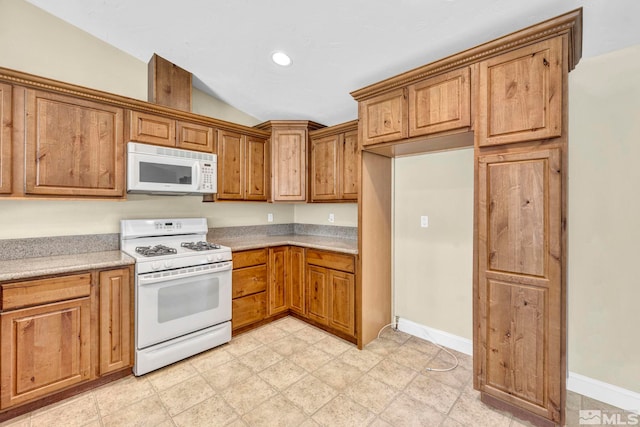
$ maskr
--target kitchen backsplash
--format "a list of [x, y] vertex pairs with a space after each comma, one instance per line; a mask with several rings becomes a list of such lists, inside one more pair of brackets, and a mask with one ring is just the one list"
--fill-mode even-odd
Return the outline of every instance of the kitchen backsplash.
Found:
[[[119, 250], [119, 233], [114, 233], [104, 234], [78, 235], [43, 237], [19, 239], [0, 239], [0, 261], [6, 260], [86, 253], [106, 251]], [[357, 239], [357, 227], [336, 226], [290, 223], [288, 224], [279, 224], [210, 228], [208, 232], [208, 239], [268, 235], [286, 235], [290, 234], [313, 235], [351, 239]]]
[[19, 239], [8, 239], [0, 240], [0, 261], [6, 260], [63, 255], [70, 255], [84, 253], [119, 250], [119, 233], [111, 233], [109, 234], [75, 235], [67, 236], [42, 237]]

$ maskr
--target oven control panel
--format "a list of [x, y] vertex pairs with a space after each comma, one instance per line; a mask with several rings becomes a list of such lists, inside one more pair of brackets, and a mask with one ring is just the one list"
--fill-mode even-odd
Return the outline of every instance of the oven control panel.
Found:
[[162, 230], [166, 232], [170, 232], [180, 230], [182, 229], [182, 222], [180, 221], [155, 221], [154, 226], [156, 230]]

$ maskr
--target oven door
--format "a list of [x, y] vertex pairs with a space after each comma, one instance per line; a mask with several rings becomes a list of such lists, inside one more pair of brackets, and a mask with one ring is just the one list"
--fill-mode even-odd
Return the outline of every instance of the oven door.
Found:
[[227, 321], [231, 320], [231, 261], [159, 272], [141, 274], [136, 277], [136, 347], [140, 349]]

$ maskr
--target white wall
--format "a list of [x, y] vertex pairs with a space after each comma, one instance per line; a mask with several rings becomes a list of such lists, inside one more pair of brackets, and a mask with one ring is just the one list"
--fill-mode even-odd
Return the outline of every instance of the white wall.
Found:
[[[113, 47], [22, 0], [0, 0], [0, 66], [143, 100], [147, 100], [147, 64]], [[293, 223], [297, 206], [293, 204], [242, 203], [222, 202], [202, 204], [201, 197], [190, 196], [180, 197], [129, 195], [127, 201], [64, 201], [42, 200], [0, 200], [0, 239], [30, 237], [119, 232], [119, 219], [126, 218], [197, 216], [207, 217], [210, 227], [267, 224], [267, 213], [274, 213], [274, 223]], [[192, 102], [193, 112], [249, 126], [257, 124], [258, 120], [194, 88]], [[319, 215], [314, 212], [314, 206], [299, 205], [301, 222], [326, 224], [324, 208], [318, 207]], [[355, 225], [357, 216], [356, 209], [336, 208], [336, 225]]]
[[[395, 315], [413, 322], [469, 339], [472, 339], [472, 277], [473, 253], [473, 149], [460, 150], [394, 159], [394, 265]], [[420, 218], [423, 214], [428, 216], [429, 228], [420, 228]]]
[[[296, 204], [294, 214], [294, 222], [298, 223], [342, 226], [357, 227], [357, 203], [316, 203], [312, 204]], [[330, 212], [334, 214], [335, 223], [330, 223], [328, 220]]]
[[569, 75], [569, 171], [568, 256], [568, 309], [569, 369], [574, 372], [640, 393], [640, 275], [638, 271], [640, 252], [640, 108], [640, 44], [632, 47], [597, 57], [583, 59]]

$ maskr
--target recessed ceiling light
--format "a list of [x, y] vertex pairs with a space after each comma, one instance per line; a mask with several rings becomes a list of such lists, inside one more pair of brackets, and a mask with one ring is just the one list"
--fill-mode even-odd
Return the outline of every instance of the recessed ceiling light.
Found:
[[292, 61], [290, 57], [285, 53], [281, 51], [277, 51], [272, 54], [272, 61], [278, 65], [285, 67], [291, 65]]

